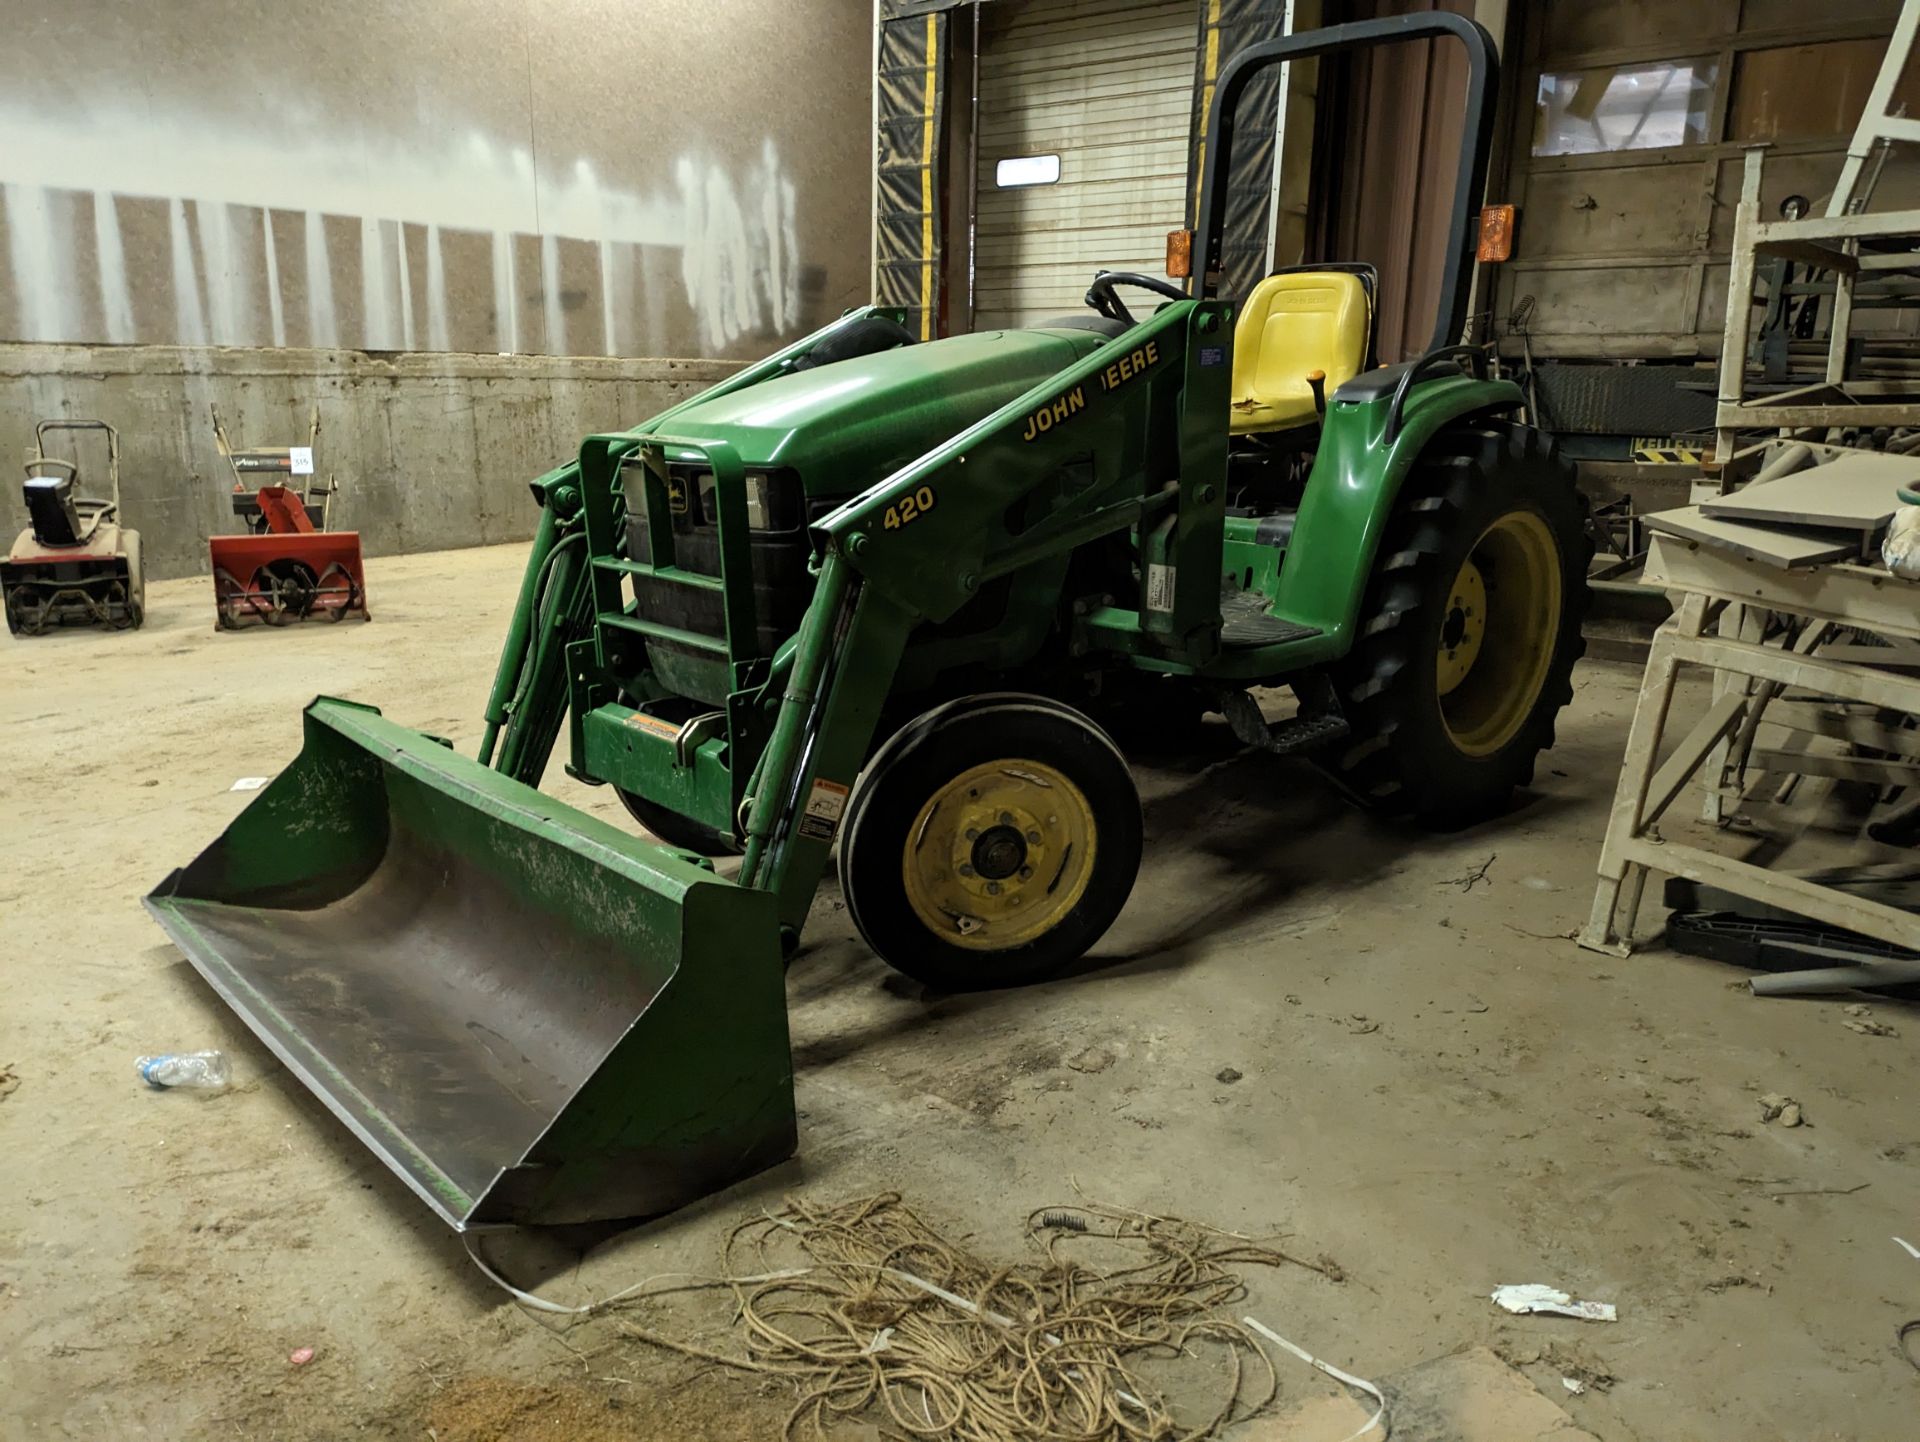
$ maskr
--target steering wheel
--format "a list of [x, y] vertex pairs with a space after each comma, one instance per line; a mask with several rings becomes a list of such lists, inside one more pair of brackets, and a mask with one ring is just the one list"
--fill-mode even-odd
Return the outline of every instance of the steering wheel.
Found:
[[1118, 299], [1114, 289], [1118, 285], [1128, 285], [1149, 291], [1171, 300], [1183, 300], [1188, 298], [1184, 289], [1166, 280], [1138, 273], [1103, 271], [1097, 274], [1085, 297], [1085, 303], [1102, 316], [1130, 327], [1139, 324], [1125, 304]]

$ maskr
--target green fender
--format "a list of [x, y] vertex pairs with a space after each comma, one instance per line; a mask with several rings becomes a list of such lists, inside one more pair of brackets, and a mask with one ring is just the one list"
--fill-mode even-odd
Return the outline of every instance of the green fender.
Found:
[[1509, 381], [1482, 381], [1462, 374], [1415, 384], [1403, 408], [1400, 428], [1389, 444], [1384, 437], [1392, 396], [1357, 401], [1333, 399], [1278, 580], [1274, 613], [1319, 630], [1319, 635], [1289, 647], [1289, 659], [1300, 666], [1336, 660], [1351, 648], [1362, 600], [1382, 534], [1404, 480], [1430, 441], [1442, 428], [1466, 416], [1515, 408], [1525, 403], [1521, 391]]

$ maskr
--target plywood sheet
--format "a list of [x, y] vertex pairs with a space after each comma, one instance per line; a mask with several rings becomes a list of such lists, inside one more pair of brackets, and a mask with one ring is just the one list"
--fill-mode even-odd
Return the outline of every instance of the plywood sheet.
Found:
[[1744, 489], [1701, 505], [1704, 516], [1717, 519], [1872, 532], [1884, 527], [1899, 504], [1898, 488], [1920, 483], [1920, 458], [1861, 453]]
[[1738, 555], [1742, 558], [1780, 569], [1802, 568], [1856, 556], [1861, 548], [1859, 533], [1783, 528], [1715, 518], [1703, 514], [1703, 507], [1687, 507], [1646, 516], [1643, 522], [1649, 529]]

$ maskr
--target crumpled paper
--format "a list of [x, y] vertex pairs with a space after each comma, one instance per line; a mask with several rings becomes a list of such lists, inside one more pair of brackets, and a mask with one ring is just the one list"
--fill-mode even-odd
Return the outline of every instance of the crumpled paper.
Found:
[[1892, 518], [1882, 545], [1882, 556], [1889, 571], [1903, 579], [1920, 580], [1920, 504], [1903, 504]]
[[1612, 1322], [1618, 1321], [1616, 1307], [1610, 1303], [1573, 1300], [1568, 1293], [1543, 1284], [1507, 1284], [1496, 1287], [1490, 1298], [1507, 1311], [1518, 1314], [1547, 1313], [1569, 1316], [1582, 1320]]

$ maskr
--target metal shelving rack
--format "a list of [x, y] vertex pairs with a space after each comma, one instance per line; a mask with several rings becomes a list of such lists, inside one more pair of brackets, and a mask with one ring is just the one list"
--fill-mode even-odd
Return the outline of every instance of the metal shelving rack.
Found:
[[[1847, 366], [1856, 285], [1862, 277], [1920, 273], [1920, 209], [1870, 213], [1865, 209], [1885, 146], [1920, 141], [1920, 120], [1887, 113], [1920, 27], [1920, 0], [1906, 0], [1824, 215], [1763, 221], [1759, 210], [1765, 147], [1746, 152], [1741, 198], [1736, 210], [1726, 320], [1717, 395], [1715, 463], [1723, 486], [1738, 482], [1728, 465], [1736, 456], [1736, 431], [1763, 429], [1786, 431], [1842, 426], [1911, 426], [1920, 416], [1920, 389], [1911, 381], [1850, 378]], [[1786, 258], [1831, 272], [1835, 279], [1824, 379], [1789, 390], [1748, 398], [1746, 391], [1756, 269], [1760, 258]]]

